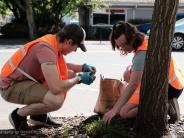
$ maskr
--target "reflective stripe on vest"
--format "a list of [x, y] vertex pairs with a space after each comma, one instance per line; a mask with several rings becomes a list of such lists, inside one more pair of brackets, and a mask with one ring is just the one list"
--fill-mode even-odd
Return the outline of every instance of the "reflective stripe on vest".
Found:
[[171, 57], [170, 67], [169, 74], [169, 84], [173, 87], [177, 89], [182, 89], [184, 86], [184, 70], [176, 64], [175, 60]]
[[9, 59], [8, 62], [11, 68], [11, 70], [15, 70], [16, 68], [11, 59]]
[[[12, 70], [15, 70], [16, 68], [15, 64], [12, 62], [12, 58], [11, 57], [8, 61], [8, 63], [9, 63]], [[21, 47], [20, 49], [22, 52], [23, 58], [26, 54], [26, 51], [24, 47]]]
[[27, 54], [29, 51], [29, 50], [31, 47], [36, 45], [36, 43], [44, 43], [48, 45], [53, 48], [55, 53], [56, 53], [57, 63], [57, 70], [59, 75], [59, 79], [64, 80], [68, 78], [68, 71], [67, 66], [65, 62], [64, 58], [62, 54], [58, 55], [59, 53], [58, 47], [57, 44], [56, 35], [51, 35], [49, 34], [32, 41], [26, 44], [22, 47], [17, 50], [12, 56], [4, 65], [1, 71], [1, 75], [4, 77], [9, 77], [17, 68], [19, 71], [18, 67], [21, 62]]
[[[183, 83], [184, 85], [184, 71], [179, 70], [181, 69], [176, 69], [178, 70], [175, 72], [175, 75], [174, 73], [172, 77], [169, 81], [169, 82], [172, 86], [173, 87], [177, 89], [182, 89], [184, 87]], [[177, 79], [179, 78], [182, 78], [180, 79], [179, 80], [178, 82]]]

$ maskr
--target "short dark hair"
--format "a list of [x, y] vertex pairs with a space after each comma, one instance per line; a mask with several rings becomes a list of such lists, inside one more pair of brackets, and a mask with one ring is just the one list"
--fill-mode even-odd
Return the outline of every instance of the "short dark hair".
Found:
[[[132, 46], [134, 49], [136, 51], [138, 47], [142, 44], [145, 35], [137, 30], [137, 28], [133, 25], [127, 22], [121, 21], [120, 21], [115, 24], [114, 24], [110, 35], [110, 39], [112, 47], [113, 50], [118, 49], [120, 48], [116, 45], [115, 40], [116, 39], [117, 39], [123, 34], [124, 34], [127, 41], [127, 44]], [[123, 51], [121, 52], [126, 54], [126, 52]]]
[[73, 41], [73, 43], [78, 44], [80, 44], [83, 39], [84, 36], [82, 28], [78, 25], [76, 24], [69, 24], [67, 25], [66, 25], [56, 34], [59, 41], [60, 42], [64, 42], [65, 39], [72, 39]]

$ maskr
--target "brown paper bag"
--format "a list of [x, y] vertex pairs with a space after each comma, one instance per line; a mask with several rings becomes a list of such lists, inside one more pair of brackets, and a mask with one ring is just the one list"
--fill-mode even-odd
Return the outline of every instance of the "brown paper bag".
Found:
[[103, 114], [110, 110], [116, 102], [118, 99], [120, 95], [119, 86], [124, 84], [119, 80], [107, 78], [102, 78], [104, 77], [100, 76], [100, 90], [99, 94], [94, 110], [95, 113]]

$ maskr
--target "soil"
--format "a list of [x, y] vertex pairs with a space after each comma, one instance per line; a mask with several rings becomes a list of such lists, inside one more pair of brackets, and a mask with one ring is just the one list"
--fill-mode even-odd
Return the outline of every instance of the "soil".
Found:
[[[83, 116], [65, 117], [52, 118], [56, 121], [62, 124], [61, 126], [56, 128], [52, 127], [41, 127], [43, 126], [30, 127], [30, 131], [16, 131], [12, 129], [6, 130], [0, 130], [0, 138], [36, 138], [40, 137], [46, 138], [44, 137], [57, 138], [133, 138], [135, 137], [135, 133], [133, 128], [135, 120], [134, 119], [130, 120], [123, 120], [119, 118], [114, 118], [111, 122], [109, 126], [102, 125], [95, 128], [93, 124], [91, 129], [89, 126], [89, 130], [86, 129], [86, 125], [93, 123], [96, 121], [100, 121], [101, 117], [97, 115], [96, 115], [88, 117]], [[178, 122], [174, 124], [169, 124], [169, 131], [171, 135], [172, 138], [184, 138], [184, 116], [181, 116], [181, 121]], [[88, 131], [91, 130], [92, 130], [92, 132]]]

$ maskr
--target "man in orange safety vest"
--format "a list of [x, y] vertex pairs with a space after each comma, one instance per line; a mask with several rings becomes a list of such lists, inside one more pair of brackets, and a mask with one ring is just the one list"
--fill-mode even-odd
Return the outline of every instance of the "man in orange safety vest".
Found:
[[9, 102], [14, 103], [26, 105], [25, 107], [15, 109], [9, 116], [10, 122], [15, 128], [17, 130], [28, 130], [29, 128], [27, 122], [27, 116], [30, 116], [29, 123], [35, 125], [59, 125], [51, 119], [46, 113], [57, 110], [62, 106], [66, 96], [68, 90], [77, 84], [82, 83], [89, 85], [95, 80], [95, 75], [96, 71], [95, 67], [85, 64], [81, 65], [77, 65], [65, 62], [64, 55], [68, 55], [72, 52], [76, 52], [78, 47], [85, 52], [87, 51], [84, 42], [86, 35], [85, 30], [81, 27], [75, 24], [70, 24], [65, 26], [55, 35], [49, 34], [32, 41], [26, 44], [15, 52], [11, 57], [4, 65], [1, 71], [0, 78], [0, 83], [1, 95], [3, 99]]

